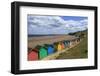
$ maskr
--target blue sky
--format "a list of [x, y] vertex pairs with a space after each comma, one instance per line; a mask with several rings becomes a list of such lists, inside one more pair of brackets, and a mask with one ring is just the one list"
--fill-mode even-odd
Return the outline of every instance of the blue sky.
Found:
[[27, 16], [28, 28], [28, 34], [38, 35], [39, 33], [39, 35], [42, 34], [40, 35], [44, 34], [42, 35], [47, 34], [67, 34], [72, 32], [81, 31], [87, 29], [88, 23], [88, 17], [76, 16], [46, 16], [38, 15], [40, 16], [36, 15], [38, 16], [34, 15], [29, 15]]
[[72, 20], [79, 21], [85, 19], [87, 19], [87, 17], [75, 16], [60, 16], [62, 19], [67, 20]]

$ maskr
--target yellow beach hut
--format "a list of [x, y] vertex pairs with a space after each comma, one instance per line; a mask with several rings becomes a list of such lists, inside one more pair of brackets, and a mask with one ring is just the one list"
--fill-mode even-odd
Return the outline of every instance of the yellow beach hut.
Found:
[[59, 42], [58, 44], [58, 51], [61, 51], [62, 50], [62, 46]]

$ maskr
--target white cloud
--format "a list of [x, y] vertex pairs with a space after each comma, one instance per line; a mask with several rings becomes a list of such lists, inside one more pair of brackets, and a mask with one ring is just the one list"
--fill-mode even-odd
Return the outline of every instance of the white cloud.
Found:
[[56, 16], [38, 16], [28, 15], [28, 34], [66, 34], [70, 32], [80, 31], [86, 29], [87, 27], [87, 25], [88, 21], [86, 19], [78, 21], [72, 20], [68, 20], [66, 21], [61, 18], [62, 17]]
[[87, 19], [85, 19], [78, 21], [72, 20], [68, 20], [66, 21], [66, 25], [65, 26], [69, 29], [73, 31], [73, 30], [78, 31], [85, 30], [87, 27], [88, 23]]

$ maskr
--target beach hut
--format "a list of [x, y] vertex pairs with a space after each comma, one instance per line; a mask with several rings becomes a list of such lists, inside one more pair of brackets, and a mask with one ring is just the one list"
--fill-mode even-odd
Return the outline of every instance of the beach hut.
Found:
[[31, 61], [38, 60], [38, 53], [37, 49], [30, 49], [28, 53], [28, 61]]
[[47, 55], [47, 49], [45, 47], [41, 46], [37, 46], [36, 48], [38, 49], [39, 59], [42, 59], [46, 57]]
[[76, 44], [78, 39], [79, 38], [75, 39], [75, 44]]
[[58, 44], [58, 49], [56, 50], [61, 51], [62, 50], [62, 46], [60, 42]]
[[71, 41], [72, 44], [70, 45], [75, 45], [76, 39], [72, 40]]
[[44, 46], [46, 47], [48, 55], [54, 53], [54, 49], [53, 45], [51, 45], [45, 44]]
[[66, 49], [67, 45], [67, 42], [63, 41], [64, 46]]
[[77, 42], [81, 41], [80, 40], [80, 38], [77, 38]]
[[68, 47], [70, 42], [66, 40], [63, 42], [66, 48]]
[[73, 40], [70, 40], [69, 46], [72, 46], [73, 44]]
[[67, 45], [66, 46], [66, 47], [70, 47], [71, 43], [69, 40], [67, 40], [65, 41]]
[[56, 42], [53, 44], [54, 50], [54, 52], [57, 52], [58, 48], [58, 42]]
[[66, 48], [65, 47], [64, 43], [62, 41], [61, 44], [62, 49]]

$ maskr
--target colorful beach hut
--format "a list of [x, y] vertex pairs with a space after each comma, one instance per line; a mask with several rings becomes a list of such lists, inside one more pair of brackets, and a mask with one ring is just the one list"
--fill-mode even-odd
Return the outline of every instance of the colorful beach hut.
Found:
[[47, 49], [45, 47], [41, 46], [37, 46], [36, 48], [38, 49], [39, 59], [42, 59], [46, 57], [47, 55]]
[[30, 49], [28, 53], [28, 61], [31, 61], [38, 60], [38, 50], [36, 49]]
[[68, 45], [69, 44], [65, 41], [63, 41], [65, 49]]
[[80, 40], [80, 38], [77, 38], [77, 42], [81, 41]]
[[58, 43], [58, 47], [57, 50], [60, 51], [62, 50], [62, 46], [61, 43]]
[[64, 43], [62, 41], [61, 44], [62, 49], [66, 48], [65, 47]]
[[54, 49], [54, 52], [58, 51], [58, 43], [56, 41], [53, 45]]
[[70, 41], [66, 40], [64, 41], [65, 47], [69, 47], [70, 45]]
[[48, 55], [54, 53], [54, 49], [53, 45], [50, 45], [46, 44], [44, 45], [47, 50]]

